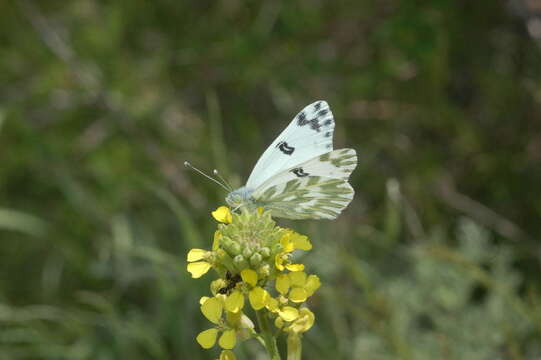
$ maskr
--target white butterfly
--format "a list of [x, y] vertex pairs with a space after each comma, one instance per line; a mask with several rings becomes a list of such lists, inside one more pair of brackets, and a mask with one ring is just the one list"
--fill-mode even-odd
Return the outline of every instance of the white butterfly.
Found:
[[316, 101], [303, 109], [265, 151], [259, 159], [251, 173], [245, 186], [230, 192], [226, 198], [227, 203], [233, 207], [246, 207], [250, 209], [262, 207], [271, 211], [273, 217], [280, 217], [292, 219], [335, 219], [353, 198], [354, 190], [347, 181], [357, 164], [357, 157], [354, 149], [342, 149], [334, 150], [332, 141], [335, 124], [331, 110], [325, 101]]

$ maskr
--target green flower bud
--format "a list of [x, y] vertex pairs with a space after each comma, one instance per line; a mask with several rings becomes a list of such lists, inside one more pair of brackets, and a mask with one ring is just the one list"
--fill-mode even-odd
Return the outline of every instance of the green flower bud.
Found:
[[228, 237], [223, 236], [220, 242], [221, 247], [226, 248], [230, 247], [232, 242], [232, 240]]
[[223, 259], [223, 258], [228, 256], [224, 249], [219, 249], [215, 251], [217, 259]]
[[240, 254], [241, 253], [241, 249], [240, 245], [236, 242], [233, 242], [230, 248], [230, 252], [231, 256], [235, 256]]
[[264, 247], [262, 248], [261, 248], [259, 252], [263, 258], [267, 258], [270, 257], [271, 252], [269, 248], [268, 247]]
[[265, 263], [265, 264], [259, 267], [258, 271], [259, 277], [268, 277], [270, 274], [270, 265], [267, 263]]
[[241, 255], [237, 255], [233, 260], [233, 262], [236, 268], [240, 271], [241, 271], [244, 269], [249, 267], [248, 261]]
[[262, 256], [258, 253], [254, 253], [250, 258], [250, 264], [254, 267], [256, 267], [260, 264], [262, 260]]
[[242, 252], [242, 254], [246, 259], [247, 257], [247, 259], [251, 257], [253, 253], [252, 249], [248, 247], [245, 247]]

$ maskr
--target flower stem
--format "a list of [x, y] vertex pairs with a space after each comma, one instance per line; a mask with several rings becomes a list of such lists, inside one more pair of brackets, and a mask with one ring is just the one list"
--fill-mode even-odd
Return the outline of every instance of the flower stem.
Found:
[[257, 310], [256, 315], [260, 330], [261, 335], [263, 338], [267, 352], [269, 356], [270, 360], [281, 360], [281, 358], [277, 347], [276, 338], [274, 335], [270, 326], [266, 311], [267, 310]]

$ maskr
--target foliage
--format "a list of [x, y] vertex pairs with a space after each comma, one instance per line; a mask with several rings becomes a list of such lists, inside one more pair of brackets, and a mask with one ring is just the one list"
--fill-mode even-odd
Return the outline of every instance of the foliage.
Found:
[[[308, 303], [318, 320], [302, 340], [306, 359], [487, 359], [535, 359], [541, 356], [539, 258], [541, 179], [541, 50], [524, 19], [531, 19], [525, 2], [467, 1], [244, 2], [238, 1], [45, 1], [17, 0], [0, 3], [0, 184], [0, 359], [211, 359], [218, 354], [202, 350], [193, 337], [207, 325], [199, 313], [198, 297], [208, 291], [208, 282], [192, 280], [186, 272], [185, 254], [192, 248], [210, 248], [214, 231], [207, 215], [225, 196], [219, 188], [184, 170], [184, 159], [204, 168], [216, 168], [235, 185], [240, 185], [264, 148], [300, 108], [317, 99], [327, 99], [337, 119], [335, 144], [356, 148], [361, 163], [351, 177], [357, 198], [337, 221], [295, 221], [295, 229], [310, 236], [315, 249], [302, 261], [320, 276], [323, 285]], [[248, 341], [239, 346], [238, 359], [262, 357], [258, 344]]]

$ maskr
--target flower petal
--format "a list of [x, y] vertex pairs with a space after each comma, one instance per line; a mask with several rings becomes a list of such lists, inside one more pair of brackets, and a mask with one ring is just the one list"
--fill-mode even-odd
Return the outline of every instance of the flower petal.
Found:
[[285, 321], [289, 322], [294, 320], [298, 318], [299, 314], [299, 312], [296, 308], [289, 306], [284, 306], [278, 313], [281, 318]]
[[218, 249], [220, 245], [220, 241], [222, 238], [222, 233], [218, 230], [216, 230], [214, 234], [212, 249], [214, 251], [218, 250]]
[[304, 269], [304, 265], [302, 264], [289, 264], [285, 266], [287, 269], [293, 272], [303, 271]]
[[251, 285], [252, 286], [256, 286], [258, 278], [257, 274], [254, 270], [250, 269], [243, 269], [240, 274], [243, 281]]
[[206, 318], [210, 321], [216, 324], [220, 322], [223, 310], [223, 304], [219, 299], [215, 298], [210, 298], [201, 305], [201, 311]]
[[281, 246], [282, 244], [283, 252], [287, 253], [291, 252], [296, 249], [295, 248], [294, 244], [291, 241], [291, 236], [293, 232], [294, 231], [289, 230], [281, 237], [280, 242]]
[[218, 329], [214, 328], [203, 331], [197, 335], [196, 339], [197, 341], [203, 348], [208, 349], [214, 346], [217, 337], [218, 331]]
[[223, 223], [230, 224], [232, 221], [232, 215], [229, 208], [225, 206], [221, 206], [216, 209], [216, 210], [212, 212], [212, 216], [218, 221]]
[[300, 287], [294, 287], [296, 288], [292, 288], [288, 296], [291, 301], [296, 303], [300, 303], [305, 302], [308, 296], [307, 293], [305, 289]]
[[283, 257], [283, 253], [278, 253], [275, 257], [275, 264], [276, 268], [280, 271], [283, 271], [285, 267], [283, 265], [284, 260]]
[[206, 296], [204, 296], [200, 298], [199, 304], [202, 305], [210, 298]]
[[233, 329], [224, 331], [219, 340], [219, 345], [224, 349], [231, 349], [235, 346], [236, 342], [236, 331]]
[[250, 291], [249, 294], [249, 300], [251, 305], [254, 310], [259, 310], [264, 307], [267, 303], [270, 297], [269, 293], [264, 289], [260, 287], [256, 287]]
[[304, 287], [306, 280], [307, 276], [306, 273], [302, 272], [298, 271], [300, 272], [292, 272], [288, 274], [289, 277], [291, 282], [291, 286], [293, 286]]
[[307, 308], [302, 308], [299, 312], [299, 316], [288, 328], [288, 330], [295, 333], [299, 333], [308, 331], [314, 324], [315, 318], [314, 314]]
[[295, 249], [299, 249], [301, 250], [308, 251], [312, 249], [312, 245], [307, 236], [299, 234], [295, 232], [291, 237], [291, 241], [294, 245]]
[[277, 299], [270, 297], [267, 302], [266, 307], [269, 311], [273, 312], [277, 312], [279, 309], [279, 303]]
[[315, 291], [321, 286], [321, 283], [319, 277], [315, 275], [309, 275], [306, 281], [304, 288], [307, 292], [307, 296], [312, 296]]
[[187, 260], [188, 262], [192, 262], [204, 259], [206, 254], [209, 252], [207, 250], [194, 248], [189, 251], [187, 255]]
[[234, 291], [229, 295], [225, 301], [225, 309], [230, 312], [236, 313], [238, 312], [243, 308], [244, 304], [244, 296], [240, 291], [236, 290], [237, 291]]
[[187, 267], [187, 271], [191, 273], [193, 279], [194, 278], [199, 278], [203, 275], [208, 272], [211, 267], [211, 264], [205, 261], [200, 261], [196, 262], [188, 263]]
[[290, 285], [290, 280], [287, 274], [281, 274], [277, 276], [275, 284], [277, 291], [284, 295], [288, 292]]
[[242, 314], [240, 322], [240, 327], [242, 328], [246, 328], [253, 329], [255, 325], [254, 324], [250, 318], [244, 314]]

